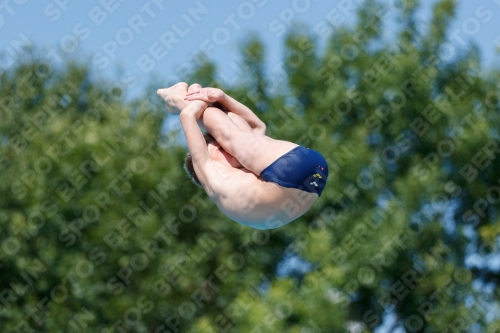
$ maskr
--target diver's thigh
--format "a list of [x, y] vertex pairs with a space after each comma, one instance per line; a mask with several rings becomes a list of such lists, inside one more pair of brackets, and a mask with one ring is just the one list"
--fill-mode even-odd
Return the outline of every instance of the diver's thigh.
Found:
[[281, 156], [298, 145], [291, 142], [273, 139], [265, 135], [243, 130], [238, 127], [229, 117], [229, 116], [219, 109], [215, 108], [207, 108], [203, 114], [203, 124], [206, 129], [224, 149], [233, 156], [247, 169], [259, 175], [262, 171], [265, 168]]
[[239, 130], [231, 134], [227, 144], [227, 150], [221, 142], [221, 146], [232, 155], [236, 157], [244, 167], [258, 175], [268, 166], [280, 157], [299, 145], [291, 142], [273, 139], [264, 135], [251, 132], [246, 132]]
[[242, 130], [242, 131], [253, 132], [251, 127], [250, 126], [242, 117], [238, 115], [233, 112], [229, 111], [225, 111], [225, 112], [228, 116], [235, 124], [238, 128]]

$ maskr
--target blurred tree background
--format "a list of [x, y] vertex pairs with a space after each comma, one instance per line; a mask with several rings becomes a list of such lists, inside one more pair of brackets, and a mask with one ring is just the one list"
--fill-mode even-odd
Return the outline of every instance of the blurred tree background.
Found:
[[329, 38], [324, 49], [319, 47], [321, 35], [298, 25], [287, 35], [283, 66], [265, 72], [265, 46], [253, 35], [242, 47], [241, 83], [235, 87], [224, 87], [217, 79], [217, 68], [209, 61], [195, 69], [186, 81], [219, 87], [254, 110], [267, 123], [270, 137], [297, 142], [323, 153], [329, 162], [330, 176], [324, 194], [302, 218], [276, 230], [260, 231], [238, 225], [221, 214], [204, 192], [190, 183], [182, 168], [186, 147], [174, 140], [179, 133], [162, 133], [161, 125], [165, 115], [153, 84], [144, 98], [126, 103], [121, 85], [100, 79], [86, 66], [75, 62], [58, 69], [38, 59], [36, 53], [0, 77], [0, 322], [1, 332], [375, 332], [481, 332], [499, 332], [499, 222], [500, 184], [499, 153], [500, 69], [480, 67], [479, 52], [473, 45], [459, 52], [447, 40], [447, 29], [454, 16], [455, 0], [441, 0], [433, 9], [433, 20], [425, 27], [415, 25], [416, 0], [404, 0], [400, 15], [399, 29], [389, 43], [382, 36], [383, 6], [368, 0], [360, 9], [356, 27], [333, 29], [325, 25], [322, 33]]

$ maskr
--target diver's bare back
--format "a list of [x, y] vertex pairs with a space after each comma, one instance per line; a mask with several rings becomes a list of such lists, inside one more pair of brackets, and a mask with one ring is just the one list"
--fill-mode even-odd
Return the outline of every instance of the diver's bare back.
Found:
[[311, 206], [319, 195], [294, 188], [288, 188], [280, 186], [273, 182], [264, 181], [252, 172], [244, 168], [236, 168], [214, 161], [214, 165], [219, 172], [220, 176], [216, 178], [217, 185], [214, 184], [212, 193], [207, 192], [210, 198], [218, 207], [223, 213], [236, 222], [258, 229], [266, 229], [275, 228], [292, 221], [305, 213]]

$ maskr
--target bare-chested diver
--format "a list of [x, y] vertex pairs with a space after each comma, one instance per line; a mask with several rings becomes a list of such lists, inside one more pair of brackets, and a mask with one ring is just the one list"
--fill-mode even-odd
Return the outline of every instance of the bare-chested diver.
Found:
[[[167, 110], [174, 114], [179, 114], [189, 150], [185, 166], [193, 181], [203, 188], [211, 199], [226, 216], [239, 223], [258, 229], [272, 229], [293, 221], [305, 213], [322, 193], [328, 177], [328, 168], [325, 158], [318, 152], [288, 141], [273, 139], [265, 135], [266, 126], [250, 109], [232, 98], [219, 89], [211, 88], [203, 88], [197, 84], [190, 85], [183, 82], [166, 89], [159, 89], [157, 93], [165, 101]], [[203, 135], [200, 126], [205, 128], [210, 135]], [[216, 101], [221, 107], [211, 107]]]

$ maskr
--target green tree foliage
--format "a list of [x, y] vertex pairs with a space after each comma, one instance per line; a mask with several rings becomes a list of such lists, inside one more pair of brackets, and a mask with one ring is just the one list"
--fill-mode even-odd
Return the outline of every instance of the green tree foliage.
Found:
[[[230, 88], [217, 81], [217, 69], [209, 62], [195, 70], [189, 80], [220, 87], [255, 110], [267, 124], [269, 136], [302, 144], [325, 154], [331, 173], [324, 194], [304, 216], [289, 225], [271, 231], [259, 231], [238, 225], [222, 215], [202, 191], [190, 183], [181, 168], [185, 149], [160, 130], [165, 114], [152, 90], [140, 101], [124, 102], [122, 86], [95, 78], [87, 67], [71, 63], [59, 70], [33, 57], [0, 76], [0, 323], [3, 332], [372, 332], [393, 317], [394, 324], [387, 331], [403, 328], [408, 332], [496, 332], [500, 326], [498, 315], [498, 271], [483, 261], [498, 254], [500, 188], [498, 183], [500, 70], [482, 70], [475, 47], [461, 51], [447, 41], [447, 29], [454, 16], [456, 1], [438, 1], [425, 31], [414, 23], [418, 1], [402, 1], [397, 39], [389, 42], [383, 39], [384, 6], [371, 1], [360, 7], [356, 27], [337, 29], [327, 36], [297, 26], [288, 33], [282, 65], [265, 71], [265, 46], [253, 35], [242, 48], [244, 81]], [[309, 261], [311, 268], [307, 273], [295, 267], [288, 276], [277, 276], [277, 267], [289, 256]]]

